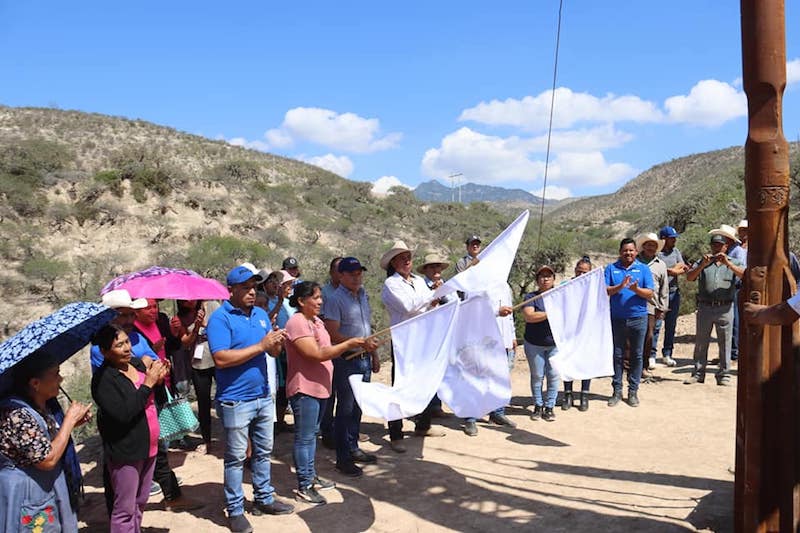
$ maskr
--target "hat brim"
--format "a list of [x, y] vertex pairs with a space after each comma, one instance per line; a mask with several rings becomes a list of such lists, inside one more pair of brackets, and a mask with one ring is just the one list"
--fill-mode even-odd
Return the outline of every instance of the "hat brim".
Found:
[[387, 270], [389, 265], [394, 258], [402, 253], [408, 252], [412, 254], [413, 258], [413, 251], [407, 248], [392, 248], [383, 255], [380, 261], [380, 265], [383, 270]]
[[725, 237], [732, 240], [738, 244], [741, 244], [741, 241], [734, 235], [724, 230], [720, 229], [715, 229], [708, 232], [709, 235], [713, 236], [717, 235]]
[[643, 244], [647, 242], [657, 242], [657, 248], [656, 253], [661, 251], [663, 248], [665, 243], [664, 239], [642, 238], [644, 239], [637, 240], [636, 245], [637, 250], [641, 253]]
[[450, 263], [446, 262], [429, 262], [421, 265], [417, 268], [417, 272], [424, 274], [424, 269], [429, 265], [444, 265], [442, 269], [447, 269], [450, 265]]

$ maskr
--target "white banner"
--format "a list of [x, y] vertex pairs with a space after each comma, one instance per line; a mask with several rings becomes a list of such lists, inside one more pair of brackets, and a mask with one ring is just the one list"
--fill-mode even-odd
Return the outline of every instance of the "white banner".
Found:
[[435, 291], [434, 298], [439, 298], [455, 291], [474, 292], [486, 291], [497, 284], [506, 282], [529, 217], [527, 209], [478, 255], [479, 263], [456, 275], [446, 282]]
[[415, 415], [423, 411], [434, 395], [441, 382], [448, 364], [448, 359], [451, 352], [451, 331], [457, 318], [459, 306], [458, 302], [454, 301], [412, 318], [392, 327], [392, 342], [395, 359], [395, 381], [392, 387], [378, 383], [362, 383], [362, 375], [351, 375], [349, 379], [356, 401], [365, 415], [388, 420], [397, 420]]
[[613, 340], [611, 326], [609, 298], [602, 268], [597, 268], [588, 273], [577, 277], [563, 284], [545, 292], [542, 296], [548, 320], [558, 351], [550, 360], [553, 366], [565, 381], [587, 379], [613, 375]]
[[503, 340], [489, 295], [472, 293], [471, 297], [460, 303], [458, 315], [452, 333], [452, 351], [450, 355], [450, 362], [438, 391], [439, 397], [460, 417], [482, 417], [498, 408], [508, 404], [511, 397], [511, 387], [507, 356]]

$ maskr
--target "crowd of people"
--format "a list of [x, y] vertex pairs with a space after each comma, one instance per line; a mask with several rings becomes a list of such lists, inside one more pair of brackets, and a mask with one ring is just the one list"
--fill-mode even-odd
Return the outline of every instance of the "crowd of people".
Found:
[[[189, 444], [159, 440], [158, 413], [170, 394], [195, 397], [202, 443], [193, 448], [200, 453], [213, 452], [212, 406], [223, 430], [217, 438], [223, 457], [223, 497], [230, 531], [253, 531], [245, 514], [244, 469], [251, 469], [253, 490], [252, 515], [293, 513], [294, 506], [277, 498], [271, 482], [271, 452], [276, 433], [293, 434], [293, 457], [297, 484], [294, 499], [314, 506], [327, 503], [322, 492], [336, 488], [334, 481], [319, 477], [315, 464], [317, 441], [335, 450], [337, 473], [351, 478], [363, 475], [362, 465], [377, 462], [379, 458], [362, 450], [361, 415], [348, 379], [357, 373], [366, 382], [382, 368], [372, 328], [374, 313], [363, 285], [366, 268], [356, 257], [337, 257], [331, 260], [327, 284], [303, 280], [298, 259], [288, 256], [278, 271], [259, 270], [247, 262], [230, 269], [225, 280], [231, 297], [224, 301], [178, 300], [173, 318], [161, 311], [157, 299], [133, 299], [125, 289], [108, 291], [101, 302], [118, 311], [114, 319], [96, 333], [91, 350], [91, 389], [103, 451], [103, 482], [111, 532], [139, 531], [146, 502], [151, 495], [163, 493], [166, 508], [175, 512], [193, 510], [203, 504], [182, 494], [181, 482], [169, 465], [169, 449]], [[724, 225], [709, 232], [709, 252], [690, 266], [675, 245], [679, 235], [672, 226], [620, 241], [618, 259], [604, 268], [613, 338], [613, 380], [608, 406], [613, 407], [623, 400], [623, 374], [627, 370], [627, 404], [636, 408], [641, 379], [656, 364], [658, 339], [663, 335], [662, 362], [674, 367], [673, 345], [680, 304], [679, 276], [698, 283], [697, 337], [690, 385], [704, 382], [711, 329], [716, 326], [720, 353], [716, 384], [728, 386], [731, 360], [736, 358], [736, 292], [746, 264], [747, 224], [743, 220], [737, 229]], [[61, 382], [58, 361], [44, 353], [29, 357], [14, 368], [14, 394], [0, 404], [0, 518], [7, 531], [38, 523], [58, 523], [63, 531], [77, 530], [76, 512], [80, 497], [80, 469], [70, 436], [71, 430], [93, 418], [90, 406], [74, 401], [64, 413], [55, 399]], [[541, 295], [556, 287], [556, 270], [544, 264], [535, 271], [537, 290], [525, 295], [520, 315], [524, 322], [524, 352], [529, 364], [533, 420], [554, 421], [561, 378], [551, 361], [558, 351]], [[399, 240], [381, 257], [380, 267], [386, 275], [380, 296], [392, 326], [455, 298], [470, 298], [459, 292], [436, 300], [432, 297], [450, 263], [436, 253], [426, 254], [414, 273], [412, 249]], [[511, 368], [517, 348], [510, 286], [501, 286], [495, 313]], [[446, 434], [430, 422], [444, 411], [436, 396], [413, 420], [415, 437], [441, 437]], [[582, 380], [579, 396], [574, 396], [572, 382], [564, 379], [561, 409], [589, 410], [590, 379]], [[454, 266], [457, 273], [480, 263], [481, 237], [471, 234], [465, 241], [466, 253]], [[403, 419], [388, 422], [390, 446], [395, 453], [405, 453]], [[501, 405], [487, 416], [492, 423], [510, 428], [516, 427]], [[798, 314], [789, 310], [751, 310], [765, 321]], [[586, 255], [574, 265], [574, 278], [589, 273], [595, 267]], [[463, 420], [463, 432], [472, 438], [478, 433], [475, 417]], [[285, 421], [287, 411], [292, 413], [292, 426]]]

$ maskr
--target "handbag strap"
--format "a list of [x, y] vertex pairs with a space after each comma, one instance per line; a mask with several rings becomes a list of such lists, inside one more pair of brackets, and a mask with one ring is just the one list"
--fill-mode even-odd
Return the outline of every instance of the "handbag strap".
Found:
[[164, 387], [166, 394], [167, 399], [167, 403], [171, 403], [173, 400], [173, 398], [170, 392], [169, 387], [165, 386]]

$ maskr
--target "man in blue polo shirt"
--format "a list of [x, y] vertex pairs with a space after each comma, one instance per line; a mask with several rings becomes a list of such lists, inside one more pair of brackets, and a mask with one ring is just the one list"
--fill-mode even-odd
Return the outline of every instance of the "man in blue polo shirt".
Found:
[[252, 532], [252, 527], [244, 515], [244, 497], [242, 489], [242, 478], [249, 436], [252, 442], [251, 464], [254, 499], [253, 514], [287, 514], [293, 512], [293, 506], [274, 499], [274, 489], [270, 483], [270, 457], [273, 441], [273, 407], [268, 385], [265, 352], [274, 356], [279, 351], [284, 339], [283, 330], [273, 330], [267, 313], [255, 305], [257, 276], [245, 266], [237, 266], [227, 274], [227, 283], [231, 296], [210, 317], [207, 326], [208, 345], [215, 362], [217, 390], [216, 395], [217, 413], [223, 425], [225, 437], [224, 470], [224, 491], [230, 531], [241, 533]]
[[642, 373], [644, 340], [647, 330], [647, 303], [653, 295], [653, 279], [649, 268], [637, 260], [637, 252], [634, 239], [626, 238], [620, 242], [618, 261], [605, 267], [605, 280], [610, 301], [613, 343], [614, 347], [613, 358], [614, 375], [612, 381], [613, 393], [608, 402], [609, 407], [617, 405], [622, 398], [623, 360], [626, 344], [630, 344], [630, 363], [628, 375], [628, 404], [632, 407], [639, 406], [638, 389]]

